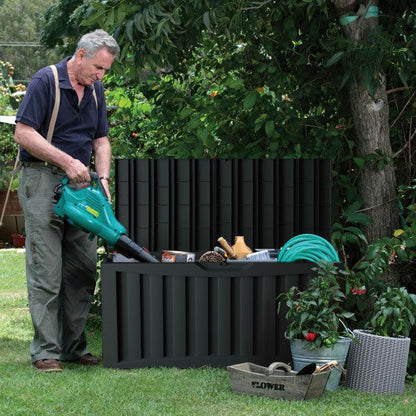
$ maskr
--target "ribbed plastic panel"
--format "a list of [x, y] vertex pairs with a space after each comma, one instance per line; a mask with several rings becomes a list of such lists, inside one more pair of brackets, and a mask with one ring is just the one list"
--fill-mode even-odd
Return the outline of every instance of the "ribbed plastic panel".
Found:
[[103, 363], [105, 367], [130, 368], [155, 366], [196, 367], [205, 365], [222, 366], [245, 362], [267, 365], [275, 361], [290, 362], [289, 342], [283, 337], [287, 322], [279, 318], [277, 311], [277, 297], [293, 286], [303, 289], [311, 277], [313, 263], [269, 263], [225, 264], [193, 263], [103, 263], [101, 271], [102, 280], [103, 328]]
[[216, 246], [218, 237], [222, 236], [232, 243], [235, 235], [243, 235], [247, 244], [253, 248], [279, 248], [293, 236], [303, 233], [313, 233], [330, 240], [331, 220], [331, 164], [329, 160], [310, 160], [300, 159], [262, 160], [258, 159], [240, 160], [195, 159], [191, 160], [164, 159], [158, 160], [133, 159], [116, 161], [116, 214], [119, 221], [127, 228], [129, 237], [152, 252], [159, 252], [164, 249], [169, 249], [204, 252]]

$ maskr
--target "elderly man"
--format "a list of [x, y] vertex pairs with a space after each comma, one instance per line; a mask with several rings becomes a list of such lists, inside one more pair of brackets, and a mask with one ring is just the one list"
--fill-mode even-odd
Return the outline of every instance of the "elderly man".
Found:
[[100, 177], [108, 195], [111, 157], [104, 91], [101, 80], [119, 52], [119, 47], [113, 37], [100, 29], [81, 37], [74, 55], [65, 59], [53, 67], [43, 68], [35, 74], [29, 85], [16, 117], [15, 141], [21, 146], [20, 158], [22, 165], [19, 181], [19, 199], [24, 212], [26, 237], [26, 267], [29, 307], [34, 328], [34, 337], [29, 348], [33, 364], [39, 371], [62, 371], [61, 361], [70, 361], [85, 365], [96, 365], [99, 359], [89, 354], [84, 330], [95, 288], [96, 274], [96, 241], [90, 241], [87, 234], [75, 228], [54, 214], [54, 190], [65, 175], [75, 184], [89, 181], [91, 163]]

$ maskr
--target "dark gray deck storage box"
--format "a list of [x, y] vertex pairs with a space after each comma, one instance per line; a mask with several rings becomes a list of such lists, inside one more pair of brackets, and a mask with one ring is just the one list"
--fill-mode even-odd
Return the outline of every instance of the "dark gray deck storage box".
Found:
[[[274, 263], [188, 264], [108, 263], [102, 264], [103, 346], [103, 362], [106, 367], [129, 368], [156, 366], [194, 367], [206, 365], [225, 366], [241, 362], [251, 362], [265, 366], [275, 361], [290, 361], [289, 345], [284, 336], [286, 321], [277, 315], [277, 296], [295, 285], [304, 287], [311, 276], [313, 263]], [[329, 239], [331, 222], [331, 170], [329, 161], [307, 160], [117, 160], [116, 165], [116, 214], [119, 221], [127, 228], [129, 237], [159, 255], [164, 248], [200, 252], [211, 250], [220, 235], [232, 242], [235, 235], [244, 235], [247, 244], [253, 248], [278, 248], [293, 236], [303, 233], [313, 233]]]

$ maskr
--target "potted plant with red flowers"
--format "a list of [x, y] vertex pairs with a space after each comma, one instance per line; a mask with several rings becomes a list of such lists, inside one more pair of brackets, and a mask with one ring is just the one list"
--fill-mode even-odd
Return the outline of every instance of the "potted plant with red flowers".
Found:
[[[295, 287], [290, 288], [288, 292], [283, 295], [288, 310], [285, 316], [288, 321], [286, 335], [290, 342], [293, 365], [296, 372], [306, 365], [313, 362], [319, 365], [332, 361], [338, 361], [339, 368], [333, 369], [327, 385], [327, 390], [335, 390], [339, 383], [344, 363], [350, 346], [351, 339], [342, 320], [354, 319], [354, 313], [345, 310], [344, 305], [346, 297], [341, 288], [341, 282], [346, 273], [334, 263], [321, 260], [314, 269], [318, 274], [310, 282], [307, 288], [302, 291]], [[281, 305], [279, 301], [279, 310]]]

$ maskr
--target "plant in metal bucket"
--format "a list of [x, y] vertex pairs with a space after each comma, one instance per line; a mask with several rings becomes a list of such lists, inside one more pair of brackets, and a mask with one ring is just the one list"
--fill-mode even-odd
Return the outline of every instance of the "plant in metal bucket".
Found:
[[[305, 290], [301, 291], [297, 287], [293, 287], [286, 293], [282, 295], [289, 309], [285, 315], [289, 323], [286, 330], [286, 336], [291, 340], [298, 339], [307, 341], [309, 351], [323, 347], [331, 348], [337, 343], [342, 336], [348, 336], [344, 327], [340, 324], [340, 320], [345, 319], [354, 319], [354, 313], [344, 309], [344, 305], [346, 297], [341, 289], [340, 280], [345, 276], [345, 272], [339, 269], [334, 262], [320, 261], [317, 268], [312, 269], [318, 273], [310, 282], [309, 286]], [[281, 300], [278, 307], [280, 311]]]

